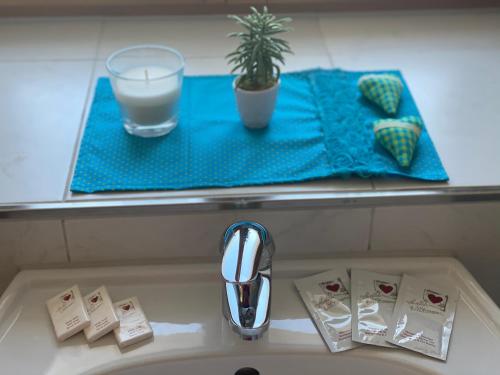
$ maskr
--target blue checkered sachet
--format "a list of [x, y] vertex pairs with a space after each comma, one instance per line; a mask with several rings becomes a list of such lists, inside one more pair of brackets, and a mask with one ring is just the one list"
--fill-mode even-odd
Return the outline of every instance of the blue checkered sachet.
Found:
[[401, 167], [408, 168], [411, 164], [414, 152], [423, 127], [423, 122], [418, 116], [408, 116], [397, 119], [382, 119], [374, 122], [374, 127], [375, 137], [378, 142], [393, 155]]
[[361, 77], [358, 82], [358, 86], [363, 95], [369, 100], [381, 107], [387, 114], [394, 115], [397, 111], [403, 89], [403, 85], [400, 79], [396, 76], [392, 74], [366, 74]]

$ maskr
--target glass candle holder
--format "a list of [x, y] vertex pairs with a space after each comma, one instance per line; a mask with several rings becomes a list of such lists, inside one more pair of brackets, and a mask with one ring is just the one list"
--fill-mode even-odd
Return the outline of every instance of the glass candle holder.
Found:
[[167, 134], [177, 126], [184, 67], [184, 58], [177, 50], [168, 47], [155, 45], [141, 45], [127, 48], [117, 51], [110, 56], [106, 63], [115, 97], [119, 104], [124, 121], [124, 128], [130, 134], [142, 137], [155, 137]]

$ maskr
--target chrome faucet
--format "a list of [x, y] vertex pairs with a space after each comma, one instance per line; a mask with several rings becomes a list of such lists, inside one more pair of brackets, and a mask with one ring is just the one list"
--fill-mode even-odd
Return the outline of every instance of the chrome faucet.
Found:
[[221, 245], [222, 261], [221, 272], [223, 280], [223, 291], [222, 295], [223, 313], [233, 330], [246, 340], [256, 340], [268, 329], [270, 318], [271, 296], [271, 272], [272, 256], [274, 252], [274, 243], [267, 229], [258, 223], [242, 221], [235, 223], [228, 227], [222, 238]]

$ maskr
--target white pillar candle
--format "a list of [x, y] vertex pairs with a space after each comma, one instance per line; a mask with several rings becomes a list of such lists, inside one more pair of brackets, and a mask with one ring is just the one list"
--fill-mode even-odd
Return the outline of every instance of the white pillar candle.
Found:
[[115, 96], [122, 108], [123, 113], [131, 122], [142, 125], [155, 125], [163, 123], [175, 116], [177, 112], [176, 109], [181, 90], [181, 86], [178, 75], [173, 75], [167, 76], [173, 72], [165, 67], [149, 66], [133, 68], [122, 73], [119, 79], [116, 80], [114, 90]]

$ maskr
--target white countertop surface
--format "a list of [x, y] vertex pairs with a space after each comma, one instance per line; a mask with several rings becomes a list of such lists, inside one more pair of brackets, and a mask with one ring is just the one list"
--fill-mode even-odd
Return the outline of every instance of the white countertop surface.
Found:
[[[0, 361], [3, 374], [42, 375], [104, 374], [109, 371], [150, 362], [215, 357], [247, 357], [281, 355], [316, 355], [342, 359], [371, 358], [409, 366], [439, 374], [465, 375], [491, 373], [492, 365], [497, 365], [500, 352], [500, 311], [468, 273], [456, 260], [449, 258], [392, 258], [388, 259], [327, 259], [296, 261], [276, 261], [273, 265], [271, 326], [261, 339], [251, 342], [243, 341], [231, 331], [221, 313], [221, 284], [219, 278], [220, 264], [177, 265], [23, 271], [18, 275], [0, 300]], [[293, 280], [330, 269], [356, 267], [397, 274], [404, 272], [442, 283], [450, 283], [460, 289], [461, 295], [457, 309], [447, 363], [407, 351], [365, 346], [341, 353], [331, 354], [318, 334], [293, 285]], [[81, 333], [60, 344], [56, 341], [45, 305], [46, 300], [76, 282], [84, 294], [104, 283], [114, 301], [136, 295], [154, 329], [155, 338], [120, 352], [111, 334], [89, 345]]]
[[124, 46], [139, 43], [156, 43], [167, 44], [179, 49], [187, 58], [186, 74], [219, 74], [229, 72], [223, 56], [234, 47], [224, 36], [235, 26], [223, 16], [183, 16], [177, 17], [0, 19], [0, 79], [3, 89], [0, 93], [0, 112], [2, 116], [0, 131], [0, 204], [134, 198], [219, 196], [278, 193], [440, 187], [500, 186], [500, 146], [500, 117], [498, 88], [500, 84], [500, 10], [484, 9], [461, 11], [426, 11], [318, 14], [295, 15], [294, 30], [288, 37], [296, 54], [288, 59], [287, 71], [319, 67], [337, 67], [354, 70], [371, 69], [401, 69], [423, 116], [450, 178], [449, 184], [425, 183], [398, 179], [372, 180], [351, 179], [343, 180], [336, 179], [288, 185], [166, 192], [72, 195], [69, 188], [80, 138], [92, 97], [96, 78], [104, 73], [104, 59], [113, 51]]

